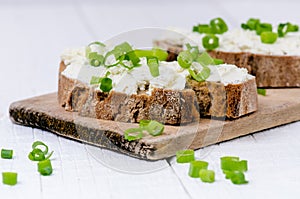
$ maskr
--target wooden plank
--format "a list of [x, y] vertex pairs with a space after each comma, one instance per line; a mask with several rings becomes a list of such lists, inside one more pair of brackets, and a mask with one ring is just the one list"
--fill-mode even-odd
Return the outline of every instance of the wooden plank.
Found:
[[68, 112], [58, 105], [56, 93], [49, 94], [13, 103], [10, 107], [10, 117], [15, 123], [28, 126], [44, 129], [58, 134], [59, 135], [95, 145], [123, 153], [132, 156], [144, 159], [155, 160], [173, 156], [177, 150], [188, 148], [196, 149], [266, 129], [300, 120], [300, 89], [267, 89], [267, 96], [259, 96], [259, 110], [252, 114], [248, 115], [236, 120], [228, 121], [205, 119], [201, 118], [199, 123], [191, 124], [184, 126], [172, 126], [166, 125], [165, 130], [163, 135], [155, 137], [147, 136], [140, 140], [128, 142], [123, 138], [123, 132], [125, 129], [138, 126], [137, 124], [116, 122], [91, 118], [81, 117], [76, 113]]

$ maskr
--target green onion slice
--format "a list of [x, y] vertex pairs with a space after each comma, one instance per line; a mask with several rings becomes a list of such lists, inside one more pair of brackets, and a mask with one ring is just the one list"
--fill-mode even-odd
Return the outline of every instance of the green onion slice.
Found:
[[200, 170], [204, 169], [206, 170], [208, 166], [208, 162], [196, 160], [194, 161], [192, 161], [190, 162], [189, 173], [188, 173], [190, 177], [197, 178], [201, 176], [199, 176]]
[[283, 37], [289, 32], [297, 32], [299, 28], [298, 25], [294, 25], [288, 22], [289, 23], [280, 23], [278, 26], [278, 30], [277, 28], [278, 35], [279, 37]]
[[6, 159], [12, 159], [13, 155], [13, 150], [7, 149], [1, 149], [1, 158]]
[[151, 121], [152, 120], [140, 120], [139, 123], [139, 127], [142, 128], [146, 128], [149, 124]]
[[197, 32], [201, 34], [204, 33], [208, 34], [212, 33], [212, 29], [210, 25], [206, 24], [200, 24], [198, 25], [193, 27], [193, 32]]
[[242, 24], [241, 26], [243, 29], [256, 30], [257, 26], [260, 24], [260, 20], [255, 18], [250, 18], [247, 22], [246, 24]]
[[147, 57], [147, 64], [149, 68], [150, 72], [153, 77], [155, 77], [159, 76], [160, 72], [159, 74], [159, 65], [158, 58], [156, 57]]
[[108, 78], [109, 77], [105, 77], [101, 79], [100, 88], [103, 92], [109, 92], [112, 88], [112, 79]]
[[38, 163], [38, 170], [40, 174], [44, 176], [48, 176], [52, 174], [53, 171], [51, 161], [48, 159], [44, 159], [46, 160], [40, 161]]
[[40, 141], [35, 141], [32, 145], [32, 149], [40, 148], [38, 147], [41, 146], [45, 148], [42, 152], [45, 154], [49, 153], [48, 152], [48, 146], [42, 142]]
[[164, 130], [164, 125], [154, 120], [151, 120], [148, 124], [148, 125], [143, 128], [149, 133], [149, 134], [153, 136], [157, 136], [162, 134]]
[[99, 54], [96, 52], [91, 52], [88, 54], [88, 58], [90, 61], [90, 65], [96, 67], [101, 65], [102, 63], [103, 65], [104, 57], [104, 56]]
[[199, 173], [199, 176], [202, 182], [206, 182], [211, 183], [215, 181], [215, 172], [212, 170], [201, 169]]
[[213, 65], [215, 64], [215, 60], [206, 52], [204, 52], [196, 59], [196, 63], [197, 62], [203, 66], [204, 66], [204, 67], [209, 65]]
[[208, 34], [202, 38], [202, 44], [204, 48], [208, 50], [212, 50], [216, 49], [219, 45], [219, 38], [216, 36], [212, 34]]
[[176, 152], [176, 155], [177, 163], [187, 163], [195, 160], [194, 154], [194, 150], [189, 149], [187, 150], [181, 150]]
[[102, 79], [103, 79], [103, 78], [95, 76], [92, 76], [91, 80], [90, 81], [91, 86], [92, 85], [96, 84], [100, 84]]
[[206, 67], [203, 67], [202, 71], [197, 74], [196, 74], [194, 70], [189, 69], [189, 71], [188, 69], [189, 73], [193, 78], [194, 79], [199, 82], [202, 82], [206, 80], [210, 75], [210, 70], [209, 68], [205, 66]]
[[193, 62], [193, 56], [191, 52], [187, 51], [182, 51], [182, 53], [181, 51], [177, 57], [178, 64], [183, 68], [186, 69], [190, 68], [190, 67]]
[[216, 19], [212, 19], [210, 22], [211, 30], [212, 28], [212, 33], [218, 34], [222, 34], [226, 32], [227, 30], [228, 32], [228, 27], [224, 20], [221, 18], [214, 18]]
[[257, 25], [256, 28], [256, 33], [257, 35], [261, 35], [261, 33], [266, 32], [272, 32], [272, 25], [269, 23], [261, 23]]
[[135, 54], [139, 57], [155, 57], [160, 61], [165, 61], [167, 59], [168, 55], [167, 51], [163, 50], [159, 48], [154, 48], [151, 50], [144, 50], [140, 49], [134, 50]]
[[266, 96], [266, 89], [264, 89], [258, 88], [257, 91], [258, 94], [261, 95]]
[[141, 128], [131, 128], [124, 131], [124, 138], [129, 141], [137, 140], [142, 138], [143, 136], [143, 129]]
[[221, 59], [213, 59], [215, 65], [225, 64], [223, 63], [225, 62]]
[[262, 32], [260, 36], [261, 37], [261, 41], [262, 43], [271, 44], [275, 43], [277, 39], [278, 35], [278, 34], [273, 32], [267, 31], [266, 32]]
[[33, 161], [41, 161], [46, 159], [45, 156], [44, 152], [40, 149], [38, 148], [33, 149], [30, 153], [29, 152], [28, 158]]
[[12, 186], [17, 184], [17, 178], [18, 174], [14, 172], [2, 172], [2, 180], [3, 184], [10, 185]]
[[196, 60], [198, 57], [200, 53], [199, 50], [198, 46], [191, 46], [188, 42], [186, 45], [187, 49], [191, 54], [193, 58], [193, 60]]
[[233, 171], [235, 172], [230, 172], [230, 174], [228, 174], [228, 178], [232, 181], [233, 184], [241, 185], [242, 184], [247, 184], [248, 182], [245, 178], [245, 176], [243, 172], [237, 171]]
[[222, 157], [221, 160], [221, 168], [222, 170], [231, 171], [238, 171], [243, 172], [248, 170], [248, 165], [246, 160], [242, 160], [240, 161], [238, 157]]

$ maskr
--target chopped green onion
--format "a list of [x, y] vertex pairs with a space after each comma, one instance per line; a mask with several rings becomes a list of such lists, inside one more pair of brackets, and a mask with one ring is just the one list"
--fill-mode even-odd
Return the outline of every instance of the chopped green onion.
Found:
[[51, 175], [53, 171], [51, 161], [48, 159], [41, 161], [38, 162], [38, 170], [41, 175], [46, 176]]
[[16, 185], [17, 183], [17, 178], [18, 174], [14, 172], [2, 172], [2, 180], [3, 184], [10, 185]]
[[221, 160], [221, 168], [222, 170], [231, 171], [238, 171], [243, 172], [248, 170], [247, 162], [246, 160], [242, 160], [240, 161], [238, 157], [222, 157]]
[[187, 163], [195, 160], [194, 154], [194, 150], [193, 150], [187, 149], [189, 150], [181, 150], [176, 152], [176, 155], [177, 163]]
[[206, 182], [211, 183], [215, 181], [215, 172], [213, 170], [209, 170], [204, 169], [200, 170], [199, 175], [199, 176], [202, 182]]
[[148, 126], [151, 121], [152, 120], [140, 120], [139, 122], [139, 126], [140, 128], [144, 128]]
[[196, 160], [194, 161], [192, 161], [190, 162], [189, 173], [188, 173], [190, 177], [197, 178], [199, 177], [200, 170], [205, 169], [207, 169], [208, 165], [208, 162]]
[[264, 43], [268, 44], [272, 44], [276, 42], [278, 36], [277, 33], [272, 32], [268, 31], [264, 32], [262, 32], [260, 36], [261, 38], [261, 42]]
[[159, 63], [157, 58], [155, 57], [147, 57], [147, 64], [149, 68], [150, 72], [153, 77], [155, 77], [159, 76]]
[[278, 35], [279, 37], [283, 37], [289, 32], [297, 32], [299, 28], [298, 25], [294, 25], [288, 22], [289, 23], [280, 23], [278, 26], [278, 30], [277, 28]]
[[196, 74], [194, 70], [189, 69], [189, 71], [188, 69], [189, 73], [193, 78], [194, 79], [199, 82], [202, 82], [206, 80], [210, 75], [210, 70], [209, 68], [205, 66], [206, 67], [203, 67], [202, 71], [197, 74]]
[[193, 62], [193, 54], [192, 56], [191, 52], [187, 51], [182, 51], [182, 53], [181, 51], [177, 57], [178, 64], [182, 67], [182, 68], [187, 69], [190, 67]]
[[260, 20], [259, 19], [251, 18], [247, 21], [247, 22], [246, 24], [242, 24], [241, 26], [243, 29], [256, 30], [257, 26], [260, 24]]
[[225, 62], [221, 59], [213, 59], [215, 65], [225, 64], [223, 63]]
[[104, 78], [93, 76], [92, 77], [90, 81], [91, 86], [92, 85], [96, 84], [100, 84], [102, 79]]
[[210, 24], [212, 31], [212, 33], [218, 34], [222, 34], [226, 32], [228, 29], [228, 27], [224, 20], [221, 18], [214, 18], [216, 19], [212, 19], [210, 22]]
[[88, 54], [88, 58], [90, 61], [90, 65], [96, 67], [101, 65], [102, 63], [103, 65], [104, 60], [104, 56], [99, 54], [96, 52], [91, 52]]
[[153, 56], [158, 58], [159, 61], [166, 61], [168, 56], [168, 52], [159, 48], [154, 48], [152, 49], [153, 55]]
[[262, 89], [258, 88], [257, 91], [258, 94], [261, 95], [266, 96], [266, 89]]
[[233, 171], [235, 172], [232, 172], [228, 175], [230, 180], [231, 180], [233, 184], [237, 184], [238, 185], [243, 184], [247, 184], [248, 182], [245, 178], [245, 176], [243, 172], [237, 171]]
[[206, 66], [215, 64], [215, 60], [206, 52], [204, 52], [196, 59], [196, 63], [197, 62], [200, 64], [205, 67]]
[[208, 34], [202, 38], [202, 44], [205, 49], [210, 50], [216, 49], [219, 45], [219, 38], [216, 36], [212, 34]]
[[6, 159], [12, 159], [13, 155], [13, 150], [7, 149], [1, 149], [1, 158]]
[[[28, 158], [33, 161], [41, 161], [47, 159], [48, 159], [52, 156], [53, 152], [53, 150], [46, 158], [46, 156], [48, 153], [48, 146], [42, 142], [40, 141], [36, 141], [32, 144], [32, 148], [33, 150], [28, 154]], [[45, 148], [44, 150], [40, 149], [39, 146], [41, 146]]]
[[198, 25], [193, 27], [193, 32], [197, 32], [201, 34], [204, 33], [208, 34], [211, 33], [212, 33], [212, 29], [210, 25], [206, 24], [200, 24]]
[[143, 129], [141, 128], [131, 128], [124, 131], [124, 138], [129, 141], [138, 140], [136, 139], [141, 139], [143, 136]]
[[193, 60], [196, 60], [199, 55], [199, 50], [198, 46], [191, 46], [188, 42], [186, 45], [187, 49], [191, 54], [193, 58]]
[[144, 127], [147, 132], [151, 135], [154, 136], [161, 135], [163, 133], [164, 129], [164, 125], [154, 120], [151, 120], [148, 125]]
[[122, 56], [129, 52], [133, 51], [132, 47], [131, 46], [128, 42], [124, 42], [114, 47], [113, 53], [115, 57], [116, 61], [117, 60]]
[[261, 33], [266, 32], [272, 32], [272, 25], [269, 23], [261, 23], [257, 25], [256, 28], [256, 33], [257, 35], [261, 35]]
[[104, 92], [109, 92], [112, 88], [112, 80], [110, 78], [106, 77], [102, 78], [100, 86], [100, 89]]
[[45, 156], [44, 152], [40, 149], [38, 148], [33, 149], [30, 153], [29, 152], [28, 158], [33, 161], [40, 161], [45, 160]]
[[135, 53], [135, 51], [131, 51], [125, 54], [125, 60], [128, 60], [132, 62], [130, 63], [132, 63], [134, 67], [139, 66], [140, 59], [139, 58]]

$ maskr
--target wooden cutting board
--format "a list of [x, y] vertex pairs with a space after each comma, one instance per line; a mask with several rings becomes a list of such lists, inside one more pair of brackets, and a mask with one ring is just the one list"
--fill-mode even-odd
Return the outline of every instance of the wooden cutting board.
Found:
[[267, 89], [267, 96], [259, 96], [259, 110], [254, 113], [235, 120], [229, 121], [206, 119], [201, 118], [199, 122], [185, 126], [170, 126], [166, 125], [163, 135], [154, 137], [147, 136], [137, 141], [128, 141], [124, 140], [123, 133], [125, 129], [138, 126], [138, 124], [125, 123], [81, 117], [76, 113], [68, 112], [58, 105], [56, 93], [49, 94], [28, 99], [16, 102], [11, 105], [9, 109], [11, 120], [15, 123], [42, 129], [55, 133], [62, 136], [109, 149], [142, 159], [155, 160], [166, 158], [175, 155], [176, 151], [187, 148], [196, 149], [266, 129], [300, 120], [300, 89]]

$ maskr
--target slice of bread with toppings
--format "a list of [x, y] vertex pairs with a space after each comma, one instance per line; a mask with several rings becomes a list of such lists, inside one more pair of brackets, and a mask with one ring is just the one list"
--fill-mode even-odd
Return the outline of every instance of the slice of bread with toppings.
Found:
[[[189, 72], [181, 67], [177, 61], [171, 62], [159, 61], [158, 64], [159, 75], [153, 75], [147, 58], [140, 58], [139, 65], [129, 69], [121, 65], [128, 62], [128, 60], [110, 67], [100, 66], [92, 66], [87, 54], [86, 49], [67, 50], [62, 56], [59, 73], [58, 102], [62, 106], [68, 111], [77, 111], [81, 116], [126, 122], [138, 122], [146, 119], [155, 120], [162, 123], [176, 125], [188, 123], [199, 120], [200, 115], [205, 116], [235, 118], [251, 113], [257, 110], [257, 98], [255, 77], [248, 74], [246, 69], [242, 69], [232, 65], [209, 65], [210, 75], [205, 81], [197, 81], [190, 76]], [[112, 82], [110, 91], [103, 91], [100, 84], [92, 84], [91, 80], [96, 77], [109, 78]], [[193, 63], [191, 67], [196, 71], [201, 71], [203, 68], [200, 63]], [[93, 46], [94, 51], [100, 52], [97, 46]]]

